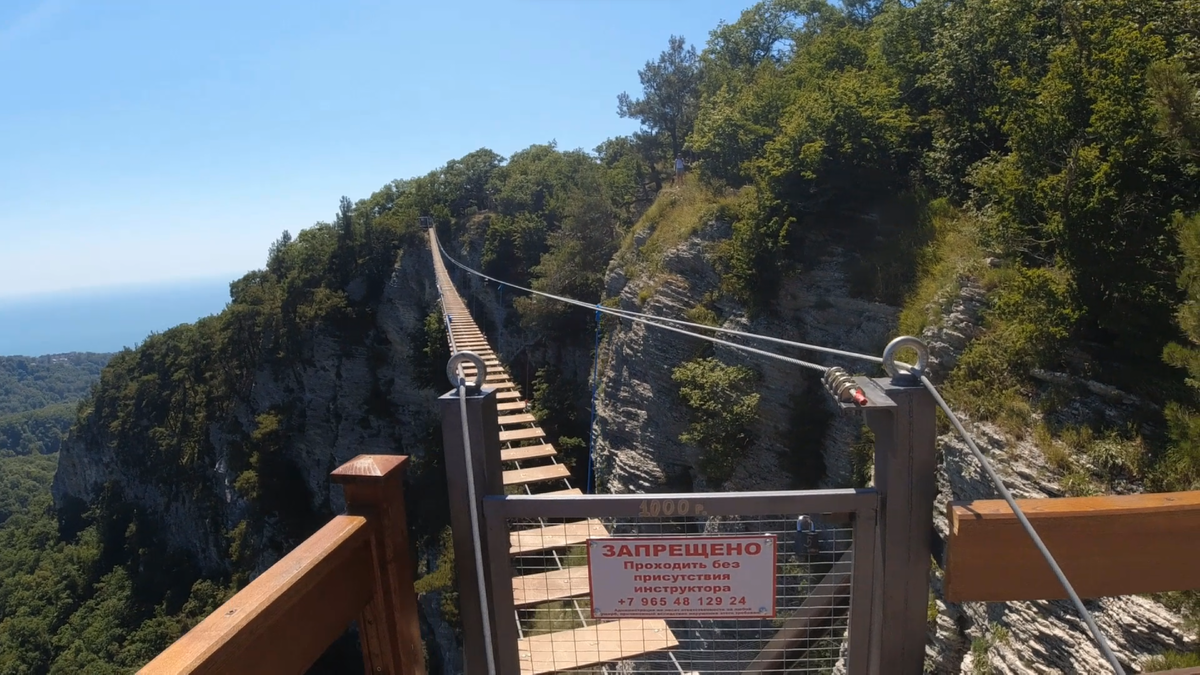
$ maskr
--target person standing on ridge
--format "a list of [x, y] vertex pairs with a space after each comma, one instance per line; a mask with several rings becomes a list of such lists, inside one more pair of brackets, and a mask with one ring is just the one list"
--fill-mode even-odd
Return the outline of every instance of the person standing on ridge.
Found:
[[674, 183], [678, 185], [682, 184], [684, 169], [684, 162], [681, 156], [677, 155], [675, 159], [675, 178]]

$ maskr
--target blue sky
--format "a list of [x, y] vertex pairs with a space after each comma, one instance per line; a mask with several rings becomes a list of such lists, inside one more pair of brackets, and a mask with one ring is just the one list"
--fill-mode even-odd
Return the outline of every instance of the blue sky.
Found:
[[734, 21], [750, 0], [485, 0], [408, 2], [373, 0], [310, 1], [4, 0], [0, 8], [0, 237], [0, 298], [90, 287], [233, 276], [262, 265], [267, 247], [283, 229], [297, 230], [333, 216], [340, 195], [363, 198], [390, 180], [418, 175], [483, 146], [505, 155], [532, 144], [556, 139], [561, 147], [590, 149], [609, 136], [631, 132], [637, 125], [615, 115], [617, 93], [640, 91], [636, 70], [665, 48], [670, 34], [681, 34], [701, 47], [719, 20]]

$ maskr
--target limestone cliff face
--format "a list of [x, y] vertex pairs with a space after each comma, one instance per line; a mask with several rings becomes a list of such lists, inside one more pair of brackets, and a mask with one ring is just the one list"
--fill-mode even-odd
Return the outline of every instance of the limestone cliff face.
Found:
[[[941, 599], [941, 580], [936, 573], [932, 580], [939, 615], [931, 628], [927, 656], [927, 671], [941, 673], [1000, 673], [1009, 674], [1072, 673], [1087, 674], [1110, 670], [1072, 604], [1067, 601], [950, 604]], [[1117, 655], [1131, 665], [1168, 650], [1184, 651], [1193, 647], [1192, 639], [1182, 631], [1182, 620], [1157, 602], [1138, 596], [1099, 599], [1086, 603]], [[1013, 440], [993, 425], [963, 420], [977, 443], [1016, 498], [1061, 497], [1064, 492], [1042, 453], [1031, 440]], [[934, 302], [947, 308], [940, 322], [924, 330], [922, 337], [930, 346], [933, 357], [932, 375], [936, 381], [944, 377], [973, 337], [979, 334], [988, 299], [975, 279], [963, 276]], [[1000, 498], [970, 450], [956, 433], [939, 436], [939, 491], [934, 514], [936, 530], [943, 538], [947, 536], [946, 505], [953, 500]], [[1057, 413], [1061, 417], [1084, 419], [1103, 418], [1116, 427], [1129, 420], [1135, 408], [1146, 403], [1108, 387], [1053, 374], [1037, 373], [1043, 379], [1052, 378], [1075, 393], [1073, 401]], [[1121, 491], [1131, 491], [1133, 486], [1122, 486]]]
[[[105, 441], [103, 429], [86, 426], [63, 447], [52, 491], [57, 505], [93, 503], [109, 485], [118, 487], [121, 496], [156, 526], [161, 545], [187, 553], [206, 574], [230, 569], [228, 533], [247, 517], [250, 507], [233, 487], [236, 477], [228, 468], [232, 445], [240, 440], [227, 429], [253, 429], [256, 415], [284, 405], [296, 408], [303, 427], [291, 435], [285, 451], [289, 465], [307, 489], [311, 509], [321, 521], [345, 510], [341, 489], [329, 482], [330, 471], [358, 454], [408, 454], [421, 459], [427, 448], [426, 433], [438, 422], [435, 405], [438, 392], [420, 387], [415, 379], [410, 351], [412, 335], [418, 334], [437, 299], [429, 251], [423, 246], [408, 246], [396, 262], [375, 313], [375, 324], [359, 342], [319, 331], [306, 335], [302, 356], [285, 368], [264, 366], [256, 373], [248, 400], [237, 400], [226, 417], [208, 428], [213, 460], [190, 471], [185, 480], [163, 480], [171, 472], [152, 466], [133, 468], [127, 458], [138, 449], [112, 447]], [[272, 564], [296, 542], [287, 540], [270, 516], [262, 528], [250, 532], [258, 557], [251, 564], [257, 574]], [[458, 649], [433, 604], [434, 612], [424, 617], [447, 653]], [[349, 295], [362, 292], [355, 281], [346, 290]], [[413, 522], [423, 517], [419, 511], [408, 515]]]
[[[705, 342], [624, 320], [610, 331], [602, 346], [602, 387], [597, 398], [597, 471], [612, 492], [660, 491], [686, 483], [704, 489], [704, 479], [694, 469], [698, 452], [677, 440], [690, 419], [671, 378], [673, 369], [702, 352]], [[751, 367], [762, 377], [754, 389], [761, 394], [758, 420], [753, 429], [756, 440], [724, 489], [783, 489], [802, 483], [811, 486], [848, 486], [853, 475], [849, 449], [862, 422], [852, 417], [837, 415], [815, 372], [717, 345], [715, 352], [723, 362]], [[851, 297], [845, 270], [848, 254], [834, 245], [811, 264], [785, 279], [773, 312], [749, 320], [744, 308], [733, 301], [720, 301], [715, 309], [723, 319], [722, 327], [877, 354], [893, 335], [898, 308]], [[619, 298], [621, 308], [679, 319], [719, 287], [719, 278], [709, 253], [712, 243], [728, 236], [728, 226], [715, 222], [662, 256], [661, 273], [627, 277], [626, 261], [618, 257], [608, 274], [608, 296]], [[797, 358], [861, 371], [862, 364], [796, 350], [784, 351]], [[810, 467], [819, 456], [825, 471], [799, 476], [788, 468], [799, 462]]]
[[[671, 379], [672, 369], [700, 353], [703, 342], [626, 321], [610, 329], [602, 346], [602, 388], [597, 398], [597, 466], [603, 490], [619, 493], [709, 489], [696, 471], [697, 451], [677, 440], [688, 424], [688, 414]], [[936, 572], [932, 583], [939, 615], [930, 627], [926, 673], [1100, 673], [1108, 669], [1069, 601], [948, 604], [941, 599], [941, 581]], [[845, 486], [851, 482], [850, 449], [861, 421], [855, 416], [838, 416], [812, 373], [719, 347], [715, 351], [724, 362], [751, 366], [763, 376], [755, 390], [762, 394], [755, 446], [746, 449], [741, 463], [725, 490], [779, 489], [795, 483], [780, 458], [795, 452], [820, 453], [825, 463], [822, 486]], [[847, 253], [836, 246], [824, 246], [822, 255], [785, 281], [771, 316], [748, 320], [742, 308], [731, 302], [715, 307], [727, 327], [874, 354], [895, 334], [898, 308], [852, 298], [847, 284]], [[660, 274], [627, 274], [628, 260], [616, 259], [608, 275], [608, 297], [618, 297], [622, 308], [659, 316], [682, 317], [719, 283], [708, 252], [712, 243], [728, 236], [726, 227], [713, 223], [663, 256]], [[1089, 606], [1117, 653], [1131, 665], [1166, 651], [1194, 648], [1178, 617], [1158, 603], [1140, 596], [1089, 601]], [[982, 327], [988, 297], [977, 281], [964, 275], [934, 301], [941, 318], [920, 335], [931, 348], [931, 377], [940, 383]], [[975, 437], [1016, 497], [1054, 497], [1064, 493], [1032, 441], [1013, 441], [993, 426], [966, 421]], [[939, 467], [935, 525], [942, 537], [946, 535], [945, 507], [950, 499], [999, 498], [973, 456], [956, 434], [939, 437]], [[1072, 388], [1079, 395], [1063, 414], [1083, 419], [1101, 418], [1118, 427], [1142, 402], [1106, 386], [1039, 371], [1034, 377]], [[823, 437], [796, 439], [798, 406], [824, 406], [829, 415]], [[796, 356], [865, 373], [863, 365], [796, 352]]]
[[[265, 367], [257, 372], [249, 400], [236, 402], [229, 419], [253, 429], [255, 415], [283, 404], [302, 404], [303, 430], [291, 438], [287, 452], [308, 487], [314, 510], [332, 514], [345, 509], [340, 489], [330, 485], [329, 472], [343, 462], [361, 453], [397, 454], [422, 451], [420, 436], [432, 422], [434, 394], [415, 385], [408, 349], [411, 335], [418, 331], [435, 298], [428, 252], [419, 248], [405, 250], [391, 276], [378, 308], [376, 324], [364, 344], [349, 344], [321, 332], [308, 336], [303, 358], [285, 370]], [[231, 438], [221, 423], [208, 430], [216, 457], [189, 486], [161, 484], [155, 466], [131, 473], [118, 455], [127, 449], [109, 447], [94, 435], [78, 434], [65, 445], [52, 489], [57, 505], [73, 497], [91, 503], [109, 481], [119, 485], [125, 499], [161, 520], [168, 545], [192, 554], [206, 570], [220, 569], [228, 565], [224, 535], [245, 516], [246, 504], [231, 487], [235, 478], [226, 468]], [[369, 415], [367, 404], [375, 381], [384, 387], [389, 415]], [[370, 362], [368, 344], [386, 346], [383, 363]]]

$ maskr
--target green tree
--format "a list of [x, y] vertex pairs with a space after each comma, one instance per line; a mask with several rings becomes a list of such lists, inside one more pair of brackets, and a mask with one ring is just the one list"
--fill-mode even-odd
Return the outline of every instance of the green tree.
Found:
[[689, 47], [682, 36], [670, 36], [668, 49], [661, 53], [657, 61], [648, 61], [639, 72], [639, 78], [643, 88], [643, 97], [635, 100], [626, 93], [618, 95], [618, 113], [621, 117], [637, 119], [652, 133], [666, 135], [672, 156], [679, 155], [696, 115], [701, 74], [699, 57], [694, 47]]
[[1187, 344], [1172, 342], [1164, 349], [1164, 359], [1168, 364], [1182, 369], [1187, 374], [1186, 381], [1193, 394], [1193, 402], [1173, 402], [1166, 408], [1171, 443], [1159, 474], [1159, 481], [1169, 489], [1181, 490], [1200, 489], [1200, 412], [1196, 412], [1195, 401], [1200, 399], [1200, 215], [1187, 218], [1177, 217], [1175, 224], [1183, 262], [1178, 282], [1187, 299], [1177, 309], [1176, 320], [1187, 339]]

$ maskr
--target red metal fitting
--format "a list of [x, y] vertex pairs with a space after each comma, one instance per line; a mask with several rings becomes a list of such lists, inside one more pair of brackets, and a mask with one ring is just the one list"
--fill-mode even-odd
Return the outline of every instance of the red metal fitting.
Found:
[[863, 406], [867, 405], [869, 401], [861, 389], [852, 389], [852, 396], [856, 404]]

